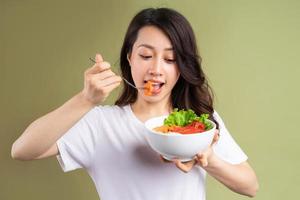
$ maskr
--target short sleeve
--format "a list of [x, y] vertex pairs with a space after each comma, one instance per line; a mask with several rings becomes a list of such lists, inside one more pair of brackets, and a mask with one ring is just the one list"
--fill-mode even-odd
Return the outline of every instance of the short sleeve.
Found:
[[71, 171], [80, 168], [89, 168], [92, 158], [94, 154], [97, 140], [98, 140], [100, 127], [100, 109], [97, 107], [95, 107], [87, 113], [56, 142], [59, 152], [57, 156], [58, 161], [64, 172]]
[[240, 147], [235, 141], [225, 126], [225, 125], [223, 121], [217, 112], [215, 110], [214, 115], [215, 120], [219, 123], [219, 132], [220, 136], [218, 141], [217, 142], [213, 147], [215, 154], [223, 160], [232, 164], [238, 164], [247, 160], [248, 158], [247, 156]]

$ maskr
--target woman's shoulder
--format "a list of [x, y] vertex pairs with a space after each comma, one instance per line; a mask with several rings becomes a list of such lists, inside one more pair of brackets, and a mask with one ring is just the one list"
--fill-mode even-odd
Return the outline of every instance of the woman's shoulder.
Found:
[[216, 120], [221, 118], [219, 114], [215, 109], [213, 112], [213, 116]]
[[224, 122], [219, 113], [218, 113], [215, 109], [213, 113], [213, 117], [219, 124], [219, 126], [224, 126]]

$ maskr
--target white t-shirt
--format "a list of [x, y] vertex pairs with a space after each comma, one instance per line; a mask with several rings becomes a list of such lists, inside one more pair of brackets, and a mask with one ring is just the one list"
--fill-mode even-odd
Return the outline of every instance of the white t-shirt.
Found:
[[[122, 107], [116, 106], [98, 106], [93, 108], [57, 141], [58, 148], [60, 153], [57, 157], [62, 168], [65, 172], [80, 168], [85, 168], [94, 182], [101, 200], [164, 200], [168, 199], [177, 200], [205, 200], [205, 180], [206, 172], [199, 166], [194, 167], [189, 173], [184, 173], [177, 168], [173, 163], [165, 163], [161, 162], [157, 153], [153, 151], [147, 143], [145, 134], [146, 130], [142, 122], [133, 113], [130, 105]], [[247, 157], [230, 135], [219, 115], [215, 111], [214, 115], [220, 126], [220, 139], [214, 147], [215, 153], [222, 159], [233, 164], [240, 163], [248, 159]]]

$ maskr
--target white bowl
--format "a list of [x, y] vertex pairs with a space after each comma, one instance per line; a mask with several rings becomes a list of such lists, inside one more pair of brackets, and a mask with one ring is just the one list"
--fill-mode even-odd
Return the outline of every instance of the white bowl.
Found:
[[168, 116], [160, 116], [162, 117], [157, 117], [149, 119], [145, 123], [147, 130], [147, 140], [151, 148], [158, 153], [168, 160], [171, 160], [175, 158], [180, 160], [183, 162], [188, 161], [193, 159], [195, 155], [204, 150], [208, 148], [212, 141], [215, 133], [216, 125], [213, 121], [209, 120], [208, 121], [213, 124], [213, 128], [207, 131], [201, 133], [185, 134], [176, 133], [172, 132], [168, 133], [163, 133], [152, 130], [159, 126], [163, 126], [164, 119]]

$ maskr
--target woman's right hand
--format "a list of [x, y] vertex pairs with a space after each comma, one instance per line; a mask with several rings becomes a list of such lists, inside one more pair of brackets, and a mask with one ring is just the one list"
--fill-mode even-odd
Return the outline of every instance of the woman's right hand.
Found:
[[97, 105], [103, 102], [108, 96], [112, 90], [119, 86], [122, 80], [122, 78], [121, 77], [116, 75], [110, 68], [110, 64], [107, 62], [105, 62], [100, 54], [96, 54], [95, 58], [95, 62], [96, 62], [92, 67], [87, 69], [84, 74], [84, 88], [82, 91], [83, 97], [89, 102], [95, 105]]

